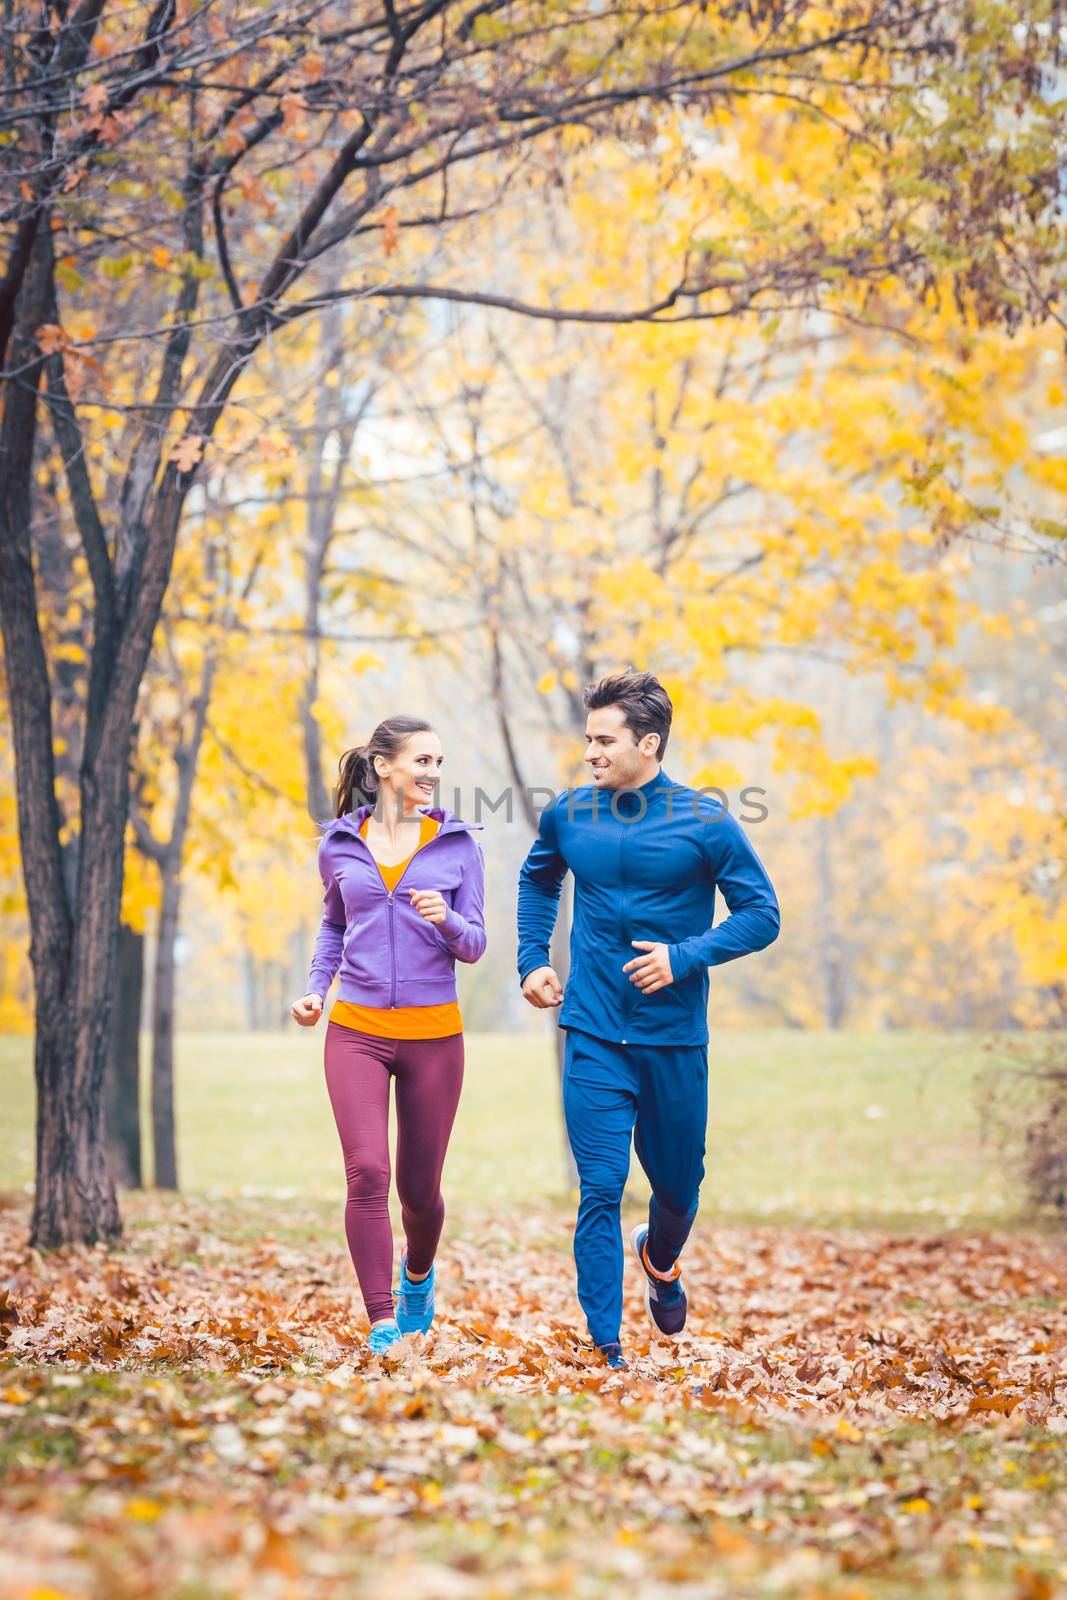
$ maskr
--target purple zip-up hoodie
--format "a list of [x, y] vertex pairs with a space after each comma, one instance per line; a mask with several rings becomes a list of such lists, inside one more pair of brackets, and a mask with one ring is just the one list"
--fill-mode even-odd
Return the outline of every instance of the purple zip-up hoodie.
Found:
[[[374, 806], [364, 805], [327, 823], [318, 848], [318, 866], [325, 890], [323, 915], [310, 967], [307, 992], [325, 996], [336, 973], [340, 974], [338, 997], [347, 1002], [382, 1008], [432, 1005], [456, 1000], [455, 961], [477, 962], [487, 945], [483, 917], [485, 860], [472, 832], [483, 825], [464, 821], [445, 808], [418, 808], [442, 824], [435, 837], [413, 854], [394, 892], [387, 891], [376, 861], [358, 830]], [[413, 888], [438, 890], [448, 906], [444, 922], [435, 924], [418, 915], [407, 891]]]

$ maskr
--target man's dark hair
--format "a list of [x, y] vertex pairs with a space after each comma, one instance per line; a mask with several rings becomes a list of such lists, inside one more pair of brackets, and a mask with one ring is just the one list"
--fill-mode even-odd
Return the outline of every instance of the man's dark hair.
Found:
[[653, 674], [648, 672], [629, 671], [606, 677], [587, 686], [583, 692], [583, 703], [587, 711], [617, 705], [623, 713], [626, 726], [632, 731], [636, 742], [651, 732], [659, 735], [659, 744], [655, 759], [663, 761], [671, 726], [673, 711], [672, 703], [667, 693]]

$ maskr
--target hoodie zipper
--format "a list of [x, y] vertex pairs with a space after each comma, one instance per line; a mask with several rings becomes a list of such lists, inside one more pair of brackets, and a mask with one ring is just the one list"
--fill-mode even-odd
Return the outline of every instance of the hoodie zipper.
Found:
[[388, 933], [390, 957], [390, 995], [389, 1008], [393, 1009], [395, 1005], [396, 975], [396, 959], [393, 897], [392, 893], [387, 891], [387, 905]]
[[395, 915], [394, 896], [398, 892], [408, 869], [417, 854], [426, 849], [441, 835], [439, 831], [424, 845], [416, 846], [393, 890], [387, 891], [391, 968], [391, 983], [389, 1008], [394, 1010], [396, 1003], [397, 970], [395, 934]]
[[[627, 837], [627, 831], [633, 824], [621, 822], [619, 871], [620, 875], [620, 919], [625, 945], [630, 953], [627, 959], [632, 959], [632, 942], [626, 920], [627, 902], [625, 868], [625, 845]], [[632, 1010], [640, 995], [640, 991], [636, 991], [629, 974], [623, 974], [626, 981], [626, 991], [622, 1009], [621, 1028], [622, 1034], [620, 1043], [627, 1044], [627, 1029], [632, 1016]], [[646, 796], [646, 809], [644, 815], [647, 816], [651, 801], [659, 791], [657, 787], [650, 795]]]

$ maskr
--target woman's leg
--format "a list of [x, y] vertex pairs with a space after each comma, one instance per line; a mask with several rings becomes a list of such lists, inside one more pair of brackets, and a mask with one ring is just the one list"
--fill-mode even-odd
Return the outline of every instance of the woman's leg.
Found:
[[373, 1037], [331, 1022], [327, 1026], [325, 1046], [326, 1082], [343, 1150], [347, 1189], [345, 1224], [347, 1241], [370, 1323], [394, 1317], [392, 1290], [393, 1243], [388, 1204], [390, 1176], [388, 1121], [390, 1064], [398, 1042]]
[[445, 1211], [440, 1185], [445, 1156], [461, 1092], [464, 1066], [464, 1037], [461, 1033], [441, 1039], [400, 1041], [395, 1063], [397, 1120], [397, 1184], [407, 1245], [407, 1268], [412, 1275], [423, 1276], [433, 1264], [442, 1229]]

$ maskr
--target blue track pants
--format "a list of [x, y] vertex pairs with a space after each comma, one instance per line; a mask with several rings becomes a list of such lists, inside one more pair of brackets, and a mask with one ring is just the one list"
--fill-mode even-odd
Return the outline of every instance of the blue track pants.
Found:
[[667, 1271], [681, 1252], [695, 1219], [704, 1167], [708, 1093], [707, 1045], [681, 1046], [622, 1045], [570, 1028], [566, 1040], [563, 1080], [563, 1102], [567, 1131], [580, 1180], [580, 1200], [574, 1242], [578, 1297], [597, 1345], [619, 1340], [622, 1314], [623, 1254], [620, 1207], [629, 1170], [631, 1141], [652, 1188], [647, 1251], [656, 1270]]

